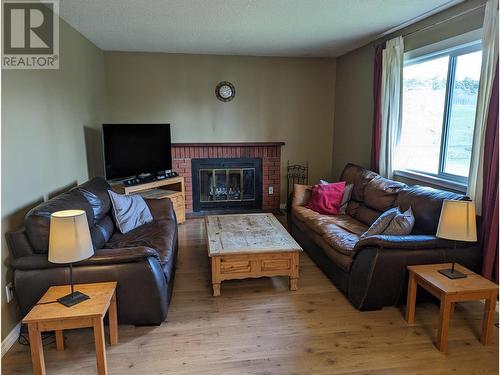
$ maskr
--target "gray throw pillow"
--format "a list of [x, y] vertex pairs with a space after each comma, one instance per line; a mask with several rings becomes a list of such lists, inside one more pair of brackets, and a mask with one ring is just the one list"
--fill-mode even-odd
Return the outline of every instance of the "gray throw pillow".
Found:
[[153, 221], [152, 215], [144, 199], [139, 195], [126, 195], [118, 194], [112, 191], [108, 190], [109, 195], [111, 199], [113, 215], [116, 225], [120, 232], [124, 234], [142, 225]]
[[345, 187], [342, 199], [339, 210], [340, 215], [341, 214], [346, 214], [346, 212], [347, 206], [351, 198], [352, 192], [354, 185], [352, 184], [347, 184]]
[[383, 234], [388, 235], [396, 235], [398, 236], [411, 234], [415, 223], [415, 219], [411, 207], [403, 213], [401, 213], [399, 207], [397, 213], [387, 227], [383, 232]]
[[[340, 205], [339, 210], [339, 214], [346, 214], [346, 212], [347, 206], [351, 198], [353, 188], [354, 184], [346, 184], [345, 187], [342, 199]], [[320, 179], [320, 184], [322, 185], [329, 184], [329, 182], [325, 180]]]
[[368, 229], [368, 230], [361, 235], [361, 239], [366, 237], [383, 233], [389, 225], [393, 219], [399, 212], [398, 208], [391, 208], [380, 215], [373, 223]]

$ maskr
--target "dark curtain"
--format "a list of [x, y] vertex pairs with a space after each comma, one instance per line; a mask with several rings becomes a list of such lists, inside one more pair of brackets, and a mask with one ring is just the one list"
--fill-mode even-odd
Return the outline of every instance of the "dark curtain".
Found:
[[377, 45], [375, 49], [374, 64], [373, 94], [374, 105], [372, 121], [372, 139], [371, 162], [371, 169], [377, 173], [379, 170], [380, 143], [381, 137], [381, 89], [382, 67], [382, 52], [385, 47], [385, 41], [384, 43]]
[[498, 188], [499, 176], [499, 100], [498, 61], [489, 105], [485, 134], [483, 172], [482, 216], [482, 224], [480, 234], [480, 241], [483, 252], [483, 262], [482, 273], [485, 277], [498, 283], [499, 279], [498, 266], [498, 248], [499, 226], [499, 193]]

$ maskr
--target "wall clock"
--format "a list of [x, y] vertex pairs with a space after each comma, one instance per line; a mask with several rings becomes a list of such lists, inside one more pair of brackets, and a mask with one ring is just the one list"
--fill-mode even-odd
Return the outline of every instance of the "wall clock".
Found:
[[227, 81], [223, 81], [219, 83], [218, 83], [215, 90], [216, 97], [220, 100], [224, 102], [226, 102], [230, 101], [234, 98], [235, 94], [235, 90], [234, 85]]

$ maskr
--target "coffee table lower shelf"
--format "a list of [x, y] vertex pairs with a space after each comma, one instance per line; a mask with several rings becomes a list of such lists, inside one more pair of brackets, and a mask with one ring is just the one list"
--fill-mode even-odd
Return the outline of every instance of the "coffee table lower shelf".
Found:
[[260, 253], [234, 254], [226, 254], [218, 256], [211, 256], [211, 261], [213, 296], [220, 296], [220, 290], [221, 282], [225, 280], [280, 276], [289, 276], [289, 290], [294, 291], [298, 289], [299, 261], [299, 251], [291, 251], [289, 252], [279, 252], [275, 253], [269, 252]]

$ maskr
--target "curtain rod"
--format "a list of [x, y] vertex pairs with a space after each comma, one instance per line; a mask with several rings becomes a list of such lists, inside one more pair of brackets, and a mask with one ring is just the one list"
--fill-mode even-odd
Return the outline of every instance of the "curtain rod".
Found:
[[[460, 13], [448, 18], [443, 20], [437, 21], [431, 24], [401, 35], [401, 36], [406, 37], [432, 28], [439, 25], [447, 22], [454, 19], [468, 14], [485, 7], [487, 3], [484, 3], [473, 8], [465, 10]], [[410, 27], [413, 25], [426, 19], [425, 17], [410, 24], [407, 24], [412, 21], [410, 21], [386, 31], [374, 39], [372, 43], [378, 44], [382, 41], [387, 39], [387, 36], [397, 33], [397, 31]], [[435, 13], [429, 16], [430, 17], [440, 13]]]
[[432, 28], [441, 24], [445, 23], [462, 16], [466, 15], [475, 11], [479, 9], [484, 8], [486, 4], [482, 4], [480, 5], [475, 7], [464, 11], [460, 13], [446, 19], [438, 21], [432, 24], [424, 26], [416, 30], [409, 32], [405, 34], [402, 34], [403, 37], [407, 37]]

